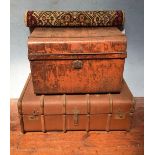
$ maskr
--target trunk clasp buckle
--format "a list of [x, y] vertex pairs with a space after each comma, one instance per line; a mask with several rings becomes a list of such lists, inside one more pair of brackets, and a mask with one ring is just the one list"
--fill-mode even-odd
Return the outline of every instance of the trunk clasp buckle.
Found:
[[74, 119], [74, 125], [77, 126], [79, 122], [79, 117], [78, 119], [79, 111], [80, 110], [75, 109], [74, 112], [73, 121]]

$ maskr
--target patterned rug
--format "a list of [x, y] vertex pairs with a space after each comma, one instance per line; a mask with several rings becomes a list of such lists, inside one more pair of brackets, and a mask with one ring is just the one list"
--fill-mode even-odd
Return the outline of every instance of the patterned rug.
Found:
[[25, 23], [27, 27], [47, 27], [68, 26], [93, 26], [91, 27], [100, 26], [123, 26], [124, 22], [124, 12], [121, 10], [110, 10], [106, 11], [27, 11], [25, 15]]

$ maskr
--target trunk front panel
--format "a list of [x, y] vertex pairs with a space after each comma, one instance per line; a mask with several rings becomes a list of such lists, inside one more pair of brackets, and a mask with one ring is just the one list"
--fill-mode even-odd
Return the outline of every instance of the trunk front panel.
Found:
[[90, 130], [106, 130], [106, 128], [108, 121], [107, 123], [108, 118], [108, 114], [99, 114], [95, 115], [91, 115], [90, 118]]
[[37, 95], [33, 93], [32, 84], [32, 79], [33, 78], [29, 77], [26, 83], [18, 103], [18, 107], [21, 129], [24, 134], [24, 131], [56, 131], [79, 130], [83, 130], [87, 131], [94, 130], [104, 130], [108, 131], [113, 130], [129, 130], [132, 124], [132, 120], [135, 104], [134, 99], [125, 81], [122, 82], [123, 84], [122, 90], [120, 94], [98, 94], [64, 95], [66, 94], [60, 95]]
[[107, 114], [87, 115], [50, 115], [34, 116], [36, 117], [29, 115], [23, 115], [24, 131], [70, 131], [74, 130], [76, 131], [81, 130], [90, 131], [104, 130], [108, 131], [113, 130], [129, 130], [132, 124], [132, 115], [134, 114], [130, 113], [132, 114], [123, 114], [123, 117], [118, 114]]
[[133, 114], [131, 113], [129, 114], [123, 114], [117, 115], [119, 114], [114, 114], [111, 116], [110, 125], [110, 130], [122, 130], [127, 129], [125, 130], [130, 130], [132, 124], [132, 120]]
[[31, 67], [33, 83], [34, 88], [34, 92], [38, 94], [52, 94], [73, 93], [92, 93], [113, 92], [120, 92], [122, 84], [122, 80], [124, 67], [124, 59], [105, 59], [101, 60], [79, 60], [80, 62], [81, 63], [74, 66], [74, 62], [76, 64], [75, 60], [58, 60], [48, 61], [50, 60], [44, 61], [31, 61]]
[[37, 116], [33, 117], [35, 116], [29, 115], [23, 115], [24, 130], [27, 131], [42, 131], [41, 116], [42, 115]]
[[53, 115], [47, 116], [46, 114], [45, 119], [45, 130], [49, 131], [52, 130], [50, 131], [54, 130], [57, 131], [61, 130], [62, 131], [63, 130], [63, 126], [64, 120], [63, 119], [63, 115]]

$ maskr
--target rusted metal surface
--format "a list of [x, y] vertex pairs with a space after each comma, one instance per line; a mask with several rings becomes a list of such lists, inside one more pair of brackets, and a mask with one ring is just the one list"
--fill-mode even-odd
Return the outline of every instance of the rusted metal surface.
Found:
[[[116, 28], [50, 28], [35, 28], [28, 40], [28, 49], [29, 55], [28, 55], [31, 65], [31, 69], [33, 81], [34, 91], [37, 94], [52, 94], [75, 93], [92, 93], [115, 92], [120, 92], [122, 85], [122, 81], [124, 66], [125, 59], [127, 56], [126, 50], [127, 42], [126, 36], [123, 34]], [[74, 61], [81, 63], [80, 67], [74, 67]]]
[[61, 54], [76, 53], [74, 54], [87, 53], [89, 54], [94, 53], [98, 53], [107, 52], [111, 55], [111, 52], [124, 52], [126, 51], [127, 41], [126, 36], [120, 31], [116, 28], [35, 28], [31, 35], [29, 37], [28, 42], [29, 54], [33, 53], [42, 53]]
[[20, 102], [18, 106], [19, 115], [22, 120], [20, 120], [21, 125], [22, 129], [21, 132], [30, 131], [58, 131], [79, 130], [83, 130], [87, 131], [96, 130], [104, 130], [108, 131], [115, 130], [130, 130], [132, 123], [133, 116], [135, 107], [135, 102], [133, 97], [127, 85], [123, 79], [123, 85], [122, 90], [120, 94], [102, 94], [70, 95], [35, 95], [33, 92], [32, 79], [31, 77], [29, 81], [24, 88], [24, 95], [20, 98]]

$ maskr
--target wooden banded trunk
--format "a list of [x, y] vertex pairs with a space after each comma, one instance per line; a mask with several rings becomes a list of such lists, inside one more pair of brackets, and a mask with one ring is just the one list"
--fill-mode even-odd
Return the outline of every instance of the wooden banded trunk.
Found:
[[134, 110], [135, 108], [135, 102], [133, 97], [125, 81], [123, 80], [122, 90], [120, 94], [98, 94], [74, 95], [37, 95], [33, 93], [32, 79], [30, 75], [26, 83], [18, 103], [18, 110], [19, 112], [21, 129], [23, 133], [27, 131], [57, 131], [78, 130], [84, 130], [88, 131], [93, 130], [104, 130], [108, 131], [115, 130], [125, 130], [129, 131], [131, 129]]

